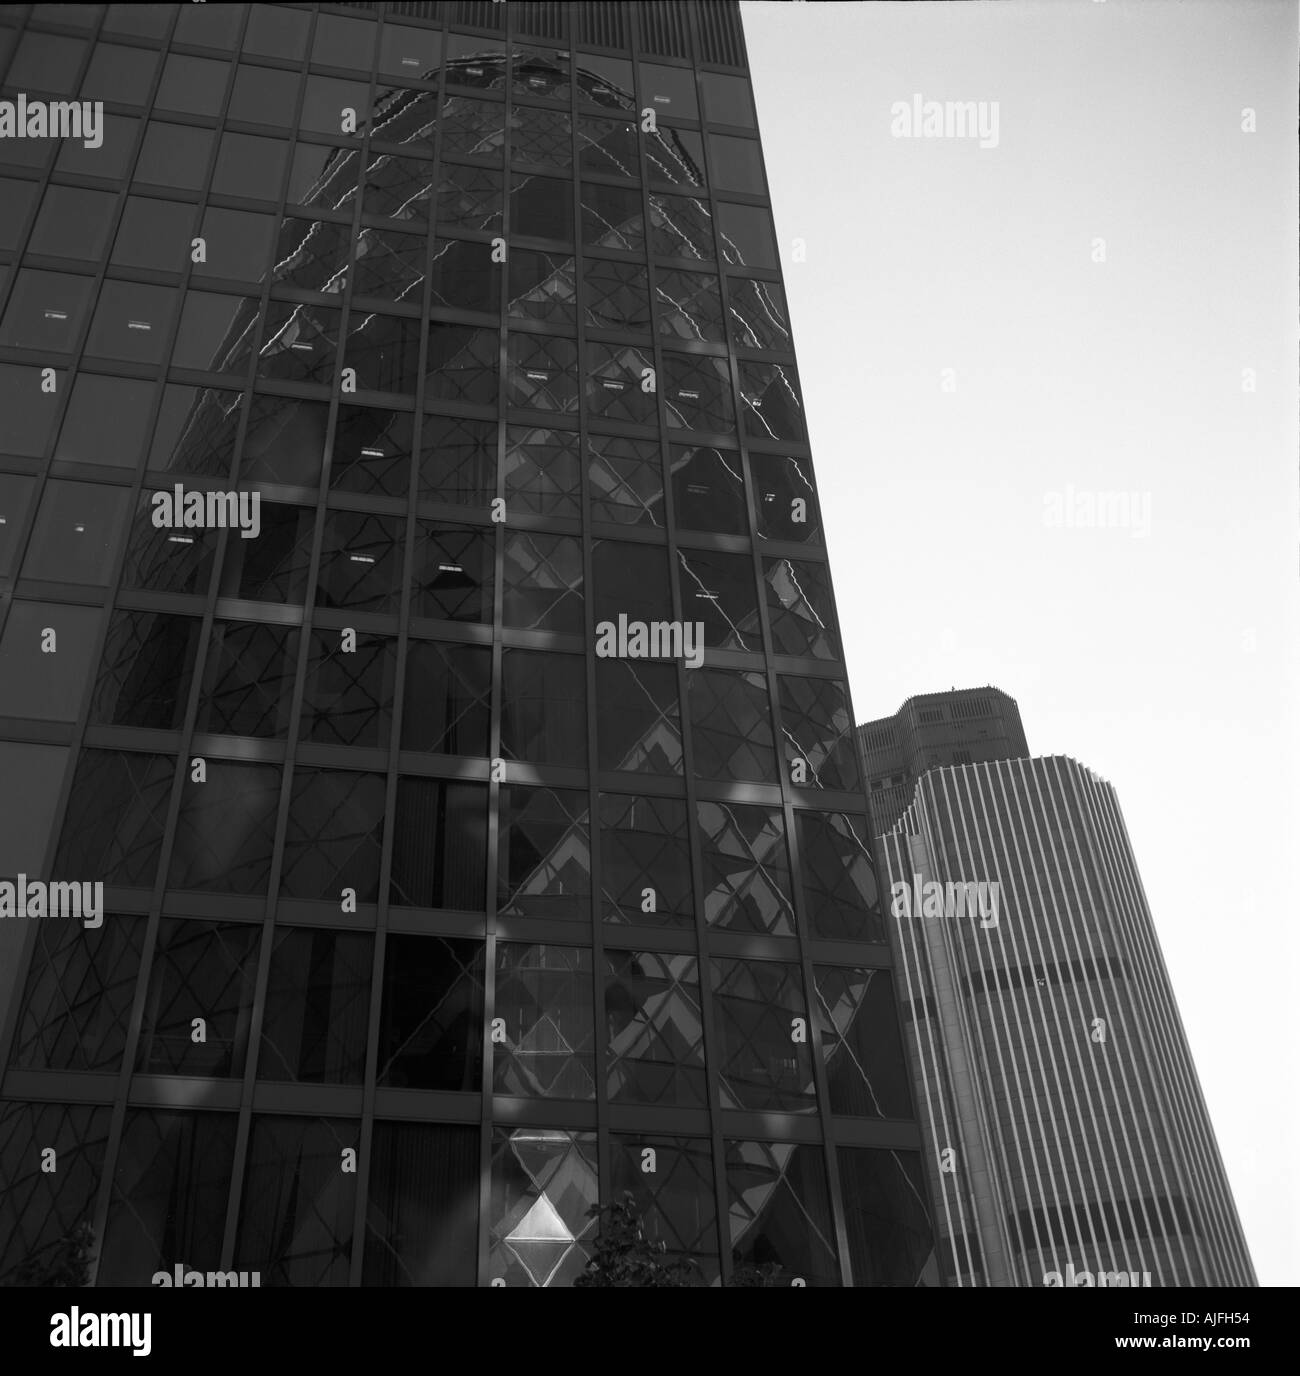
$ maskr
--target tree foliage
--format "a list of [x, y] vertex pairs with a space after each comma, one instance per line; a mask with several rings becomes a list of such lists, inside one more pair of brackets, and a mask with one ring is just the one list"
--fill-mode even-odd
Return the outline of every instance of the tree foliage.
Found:
[[630, 1190], [619, 1200], [588, 1209], [588, 1217], [600, 1217], [601, 1223], [594, 1251], [584, 1271], [573, 1283], [580, 1287], [688, 1287], [700, 1283], [698, 1267], [692, 1259], [667, 1256], [665, 1243], [646, 1238], [642, 1214]]
[[94, 1249], [94, 1233], [89, 1223], [83, 1221], [55, 1242], [17, 1265], [0, 1282], [3, 1287], [83, 1287], [89, 1285], [91, 1257]]

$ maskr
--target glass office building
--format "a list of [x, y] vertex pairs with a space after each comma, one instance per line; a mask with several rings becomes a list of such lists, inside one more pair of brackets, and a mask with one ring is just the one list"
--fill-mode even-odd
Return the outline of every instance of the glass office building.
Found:
[[[733, 4], [452, 3], [367, 5], [31, 5], [0, 10], [0, 96], [16, 113], [0, 161], [0, 879], [105, 885], [102, 921], [11, 916], [0, 921], [0, 1276], [44, 1254], [80, 1220], [95, 1229], [97, 1285], [143, 1284], [173, 1267], [257, 1271], [263, 1285], [568, 1285], [583, 1268], [598, 1226], [588, 1209], [631, 1189], [667, 1250], [695, 1258], [707, 1283], [901, 1287], [938, 1283], [926, 1191], [818, 506], [738, 10]], [[29, 137], [33, 108], [102, 101], [102, 125], [88, 137]], [[643, 653], [636, 625], [677, 630]]]

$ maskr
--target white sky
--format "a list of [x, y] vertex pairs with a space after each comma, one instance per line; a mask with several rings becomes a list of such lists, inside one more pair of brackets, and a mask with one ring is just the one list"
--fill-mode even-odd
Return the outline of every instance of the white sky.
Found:
[[[1261, 1285], [1300, 1285], [1300, 1195], [1291, 1163], [1300, 1152], [1300, 1011], [1296, 1010], [1300, 740], [1300, 594], [1297, 583], [1297, 8], [1293, 0], [1041, 0], [1024, 3], [753, 3], [742, 7], [857, 719], [889, 715], [912, 694], [991, 683], [1018, 699], [1032, 753], [1071, 755], [1116, 785]], [[890, 105], [923, 98], [999, 102], [999, 146], [981, 150], [974, 141], [892, 138]], [[1149, 501], [1149, 531], [1045, 524], [1045, 498], [1066, 491], [1138, 493], [1135, 519]], [[1242, 132], [1242, 108], [1256, 110], [1257, 132]], [[1255, 369], [1256, 392], [1243, 391], [1243, 369]], [[955, 369], [956, 391], [942, 390], [943, 369]]]

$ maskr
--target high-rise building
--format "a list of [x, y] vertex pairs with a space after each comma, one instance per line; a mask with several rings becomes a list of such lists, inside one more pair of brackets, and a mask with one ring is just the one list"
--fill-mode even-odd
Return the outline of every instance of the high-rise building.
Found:
[[[1006, 758], [956, 765], [913, 752], [902, 763], [916, 790], [900, 819], [877, 842], [899, 962], [898, 979], [932, 1189], [943, 1282], [965, 1286], [1254, 1286], [1254, 1274], [1114, 788], [1067, 757]], [[913, 699], [928, 712], [944, 711], [954, 738], [936, 749], [979, 749], [986, 736], [959, 737], [970, 692]], [[974, 690], [988, 702], [994, 689]]]
[[29, 5], [0, 10], [0, 69], [13, 118], [0, 145], [0, 751], [0, 1105], [0, 1275], [43, 1255], [83, 1220], [95, 1231], [97, 1285], [145, 1284], [176, 1267], [257, 1273], [262, 1285], [567, 1285], [582, 1269], [598, 1224], [589, 1209], [633, 1190], [654, 1236], [725, 1284], [907, 1286], [937, 1283], [930, 1219], [832, 593], [739, 15], [733, 3], [467, 3], [366, 5]]
[[998, 689], [990, 686], [913, 696], [892, 716], [863, 724], [857, 728], [875, 836], [890, 830], [912, 801], [920, 774], [937, 767], [1025, 757], [1029, 752], [1016, 701]]

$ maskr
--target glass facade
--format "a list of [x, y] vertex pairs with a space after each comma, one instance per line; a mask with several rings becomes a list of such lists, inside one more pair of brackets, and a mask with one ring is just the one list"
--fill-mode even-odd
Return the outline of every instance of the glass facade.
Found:
[[[25, 781], [0, 816], [0, 875], [104, 883], [102, 926], [60, 918], [0, 922], [11, 987], [0, 986], [0, 1275], [86, 1219], [99, 1239], [98, 1286], [143, 1284], [176, 1266], [260, 1271], [263, 1285], [567, 1285], [582, 1271], [597, 1229], [590, 1207], [633, 1190], [654, 1236], [698, 1263], [705, 1284], [915, 1287], [939, 1281], [802, 402], [737, 7], [703, 4], [13, 5], [0, 13], [0, 99], [103, 101], [103, 140], [0, 138], [0, 778]], [[257, 530], [155, 521], [177, 485], [192, 494], [256, 494]], [[606, 654], [601, 626], [677, 626], [679, 646]]]

